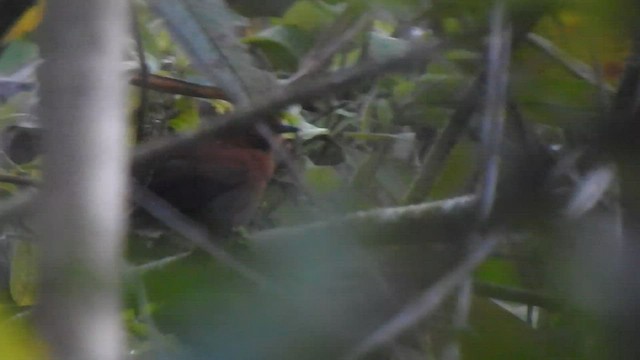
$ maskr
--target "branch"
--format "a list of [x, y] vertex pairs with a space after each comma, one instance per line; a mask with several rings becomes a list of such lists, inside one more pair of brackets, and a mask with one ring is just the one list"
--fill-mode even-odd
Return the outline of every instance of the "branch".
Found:
[[468, 255], [460, 264], [425, 291], [413, 302], [408, 305], [385, 324], [372, 333], [343, 358], [347, 359], [358, 359], [389, 343], [406, 331], [412, 328], [432, 314], [453, 291], [468, 278], [472, 272], [490, 255], [498, 242], [496, 237], [489, 236], [484, 240], [478, 242], [476, 247], [470, 251]]
[[461, 102], [444, 129], [440, 134], [426, 156], [418, 174], [410, 186], [402, 201], [403, 204], [412, 204], [421, 202], [427, 197], [436, 181], [441, 173], [447, 159], [453, 148], [463, 134], [469, 123], [478, 105], [485, 79], [484, 72], [475, 78], [475, 80], [463, 97]]
[[355, 17], [351, 9], [347, 9], [343, 13], [321, 37], [314, 46], [304, 57], [300, 62], [297, 72], [287, 79], [287, 84], [293, 84], [319, 72], [324, 67], [328, 64], [334, 55], [345, 48], [370, 22], [370, 15], [367, 13], [362, 14]]
[[220, 117], [217, 125], [208, 127], [198, 133], [177, 139], [163, 140], [142, 145], [137, 149], [134, 160], [134, 166], [141, 166], [150, 161], [154, 161], [166, 154], [204, 139], [211, 138], [220, 126], [241, 126], [245, 124], [255, 123], [266, 116], [277, 112], [289, 105], [331, 96], [337, 92], [344, 91], [360, 83], [368, 81], [388, 73], [409, 71], [415, 63], [425, 63], [432, 59], [439, 45], [423, 45], [415, 47], [404, 56], [381, 62], [370, 62], [348, 69], [336, 72], [322, 79], [298, 84], [288, 87], [280, 94], [268, 98], [247, 109], [243, 109], [225, 116]]
[[426, 234], [435, 239], [441, 239], [451, 230], [463, 229], [473, 213], [475, 204], [475, 196], [462, 196], [456, 198], [440, 201], [407, 206], [384, 208], [358, 212], [327, 221], [322, 221], [299, 226], [274, 229], [263, 231], [249, 235], [249, 240], [254, 246], [288, 237], [297, 237], [302, 236], [311, 237], [313, 233], [325, 233], [329, 230], [346, 231], [353, 233], [364, 232], [376, 234], [375, 238], [381, 238], [396, 244], [403, 240], [396, 236], [384, 237], [386, 233], [393, 234], [406, 233], [406, 229], [415, 226], [419, 226], [421, 234]]
[[[131, 22], [132, 32], [135, 43], [140, 69], [140, 76], [144, 84], [148, 84], [150, 71], [147, 62], [138, 17], [138, 13], [134, 3], [130, 1]], [[147, 117], [147, 110], [149, 97], [148, 90], [145, 86], [140, 89], [140, 101], [136, 111], [136, 142], [139, 143], [145, 140], [145, 121]]]
[[511, 55], [511, 28], [504, 18], [504, 3], [500, 2], [493, 9], [491, 19], [491, 30], [487, 52], [487, 84], [482, 123], [482, 156], [484, 172], [477, 191], [479, 199], [479, 219], [481, 223], [486, 222], [491, 214], [495, 202], [504, 140], [504, 126], [508, 94], [509, 70]]
[[275, 290], [271, 280], [242, 263], [214, 242], [212, 237], [204, 227], [194, 222], [174, 208], [163, 199], [157, 196], [142, 186], [135, 184], [133, 193], [134, 201], [148, 212], [152, 216], [185, 238], [199, 248], [205, 251], [215, 259], [248, 280], [264, 288]]
[[122, 240], [125, 234], [128, 157], [126, 109], [126, 83], [122, 69], [122, 59], [126, 50], [128, 22], [128, 8], [126, 0], [49, 0], [39, 43], [44, 62], [39, 69], [41, 118], [48, 128], [42, 141], [46, 156], [43, 162], [44, 179], [39, 200], [36, 234], [41, 248], [36, 319], [52, 359], [86, 359], [117, 360], [125, 357], [125, 337], [120, 310], [121, 301], [120, 282]]
[[604, 83], [598, 74], [593, 71], [592, 67], [572, 57], [547, 39], [534, 33], [527, 34], [526, 40], [552, 59], [558, 62], [567, 70], [576, 77], [585, 81], [594, 86], [603, 87], [608, 94], [612, 94], [616, 91], [610, 84]]
[[161, 270], [191, 255], [193, 251], [188, 251], [156, 260], [139, 265], [129, 265], [128, 272], [141, 274], [157, 270]]
[[214, 99], [229, 100], [229, 98], [223, 90], [217, 87], [204, 85], [164, 76], [152, 74], [147, 74], [145, 79], [144, 73], [133, 74], [130, 80], [130, 84], [136, 86], [164, 93], [207, 99]]

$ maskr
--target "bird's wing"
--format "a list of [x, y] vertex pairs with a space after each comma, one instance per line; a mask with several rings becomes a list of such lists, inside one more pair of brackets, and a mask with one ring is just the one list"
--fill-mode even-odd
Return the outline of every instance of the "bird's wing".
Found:
[[196, 216], [218, 198], [225, 194], [234, 192], [247, 183], [249, 174], [247, 170], [235, 167], [210, 165], [204, 168], [202, 164], [192, 159], [174, 159], [165, 162], [154, 170], [147, 185], [148, 188], [171, 204], [177, 209], [190, 216]]

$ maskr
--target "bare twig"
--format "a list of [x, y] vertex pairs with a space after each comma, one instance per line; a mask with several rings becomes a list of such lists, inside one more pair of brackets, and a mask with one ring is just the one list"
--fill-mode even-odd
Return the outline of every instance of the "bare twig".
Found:
[[[135, 4], [131, 1], [130, 5], [132, 33], [136, 44], [136, 50], [138, 57], [141, 78], [143, 83], [148, 83], [149, 72], [150, 73], [146, 60], [146, 56], [142, 39], [137, 11]], [[140, 102], [136, 111], [136, 138], [138, 143], [139, 143], [145, 140], [145, 125], [148, 102], [148, 91], [146, 87], [140, 87]]]
[[130, 80], [130, 84], [156, 91], [164, 93], [207, 99], [214, 99], [229, 100], [229, 98], [223, 90], [217, 87], [213, 86], [204, 85], [170, 77], [152, 74], [148, 74], [146, 80], [144, 78], [142, 74], [134, 74]]
[[409, 304], [385, 324], [379, 328], [361, 342], [343, 358], [348, 359], [357, 359], [372, 352], [389, 343], [404, 332], [412, 328], [432, 314], [452, 292], [464, 282], [475, 268], [483, 262], [492, 252], [498, 241], [495, 236], [490, 236], [477, 242], [477, 245], [460, 264], [425, 291], [414, 301]]
[[[473, 239], [481, 239], [484, 235], [483, 228], [491, 216], [496, 197], [498, 183], [506, 108], [511, 39], [511, 29], [505, 22], [505, 3], [499, 0], [491, 12], [489, 42], [487, 54], [487, 84], [482, 131], [482, 141], [484, 173], [477, 189], [478, 206], [476, 216], [476, 234], [469, 237], [464, 247], [471, 245]], [[453, 326], [457, 331], [466, 328], [471, 305], [472, 281], [469, 276], [459, 287], [453, 315]], [[457, 338], [453, 338], [447, 345], [443, 356], [444, 360], [457, 360], [462, 356]], [[464, 248], [465, 253], [469, 250]]]
[[[501, 157], [504, 124], [506, 113], [506, 107], [511, 38], [510, 28], [504, 25], [505, 10], [503, 2], [498, 2], [494, 7], [490, 21], [491, 29], [487, 59], [487, 85], [482, 133], [484, 173], [477, 189], [478, 205], [476, 216], [476, 233], [468, 239], [465, 245], [470, 246], [471, 240], [482, 238], [483, 228], [491, 215], [496, 198]], [[470, 311], [472, 290], [473, 286], [472, 280], [469, 276], [461, 285], [458, 291], [453, 317], [452, 326], [459, 331], [466, 328]], [[452, 338], [446, 346], [443, 359], [458, 359], [462, 356], [458, 339]], [[463, 251], [467, 251], [466, 247]]]
[[[457, 331], [462, 331], [467, 327], [469, 314], [471, 309], [471, 307], [473, 284], [471, 278], [471, 273], [461, 284], [460, 284], [456, 293], [452, 319], [452, 328]], [[451, 336], [444, 348], [441, 358], [444, 360], [456, 360], [461, 358], [461, 351], [459, 342], [456, 336]]]
[[606, 92], [611, 94], [616, 90], [609, 84], [603, 83], [602, 79], [599, 78], [598, 74], [593, 71], [592, 67], [572, 57], [561, 49], [556, 46], [553, 42], [541, 36], [534, 33], [528, 33], [526, 39], [530, 43], [547, 55], [551, 58], [557, 61], [572, 74], [578, 78], [586, 81], [591, 85], [604, 88]]
[[263, 275], [250, 268], [235, 258], [221, 247], [215, 244], [212, 235], [200, 225], [191, 220], [174, 208], [163, 199], [154, 194], [142, 186], [134, 184], [134, 201], [148, 212], [152, 216], [158, 219], [170, 228], [186, 238], [189, 241], [209, 254], [218, 261], [252, 282], [266, 289], [274, 289], [269, 279]]
[[466, 91], [463, 97], [460, 105], [456, 110], [451, 119], [431, 147], [417, 175], [403, 199], [402, 204], [411, 204], [418, 203], [424, 200], [428, 195], [440, 174], [445, 164], [446, 159], [466, 129], [472, 116], [476, 110], [484, 83], [484, 74], [477, 76], [474, 82]]
[[[466, 224], [475, 206], [475, 196], [462, 196], [456, 198], [440, 201], [407, 206], [383, 208], [358, 212], [337, 218], [332, 220], [317, 222], [300, 226], [281, 228], [258, 232], [250, 235], [249, 239], [254, 245], [258, 246], [262, 243], [273, 241], [286, 237], [293, 237], [301, 235], [307, 235], [311, 232], [325, 232], [330, 229], [349, 229], [349, 231], [357, 231], [362, 230], [373, 231], [392, 230], [396, 224], [404, 227], [413, 222], [419, 222], [422, 232], [438, 234], [438, 229], [455, 223]], [[398, 242], [395, 238], [390, 241]]]
[[170, 256], [153, 261], [140, 265], [134, 266], [130, 266], [129, 271], [135, 272], [144, 273], [151, 271], [163, 269], [167, 266], [177, 262], [187, 257], [192, 254], [192, 251], [187, 251], [176, 255]]
[[298, 82], [319, 71], [329, 62], [334, 55], [346, 47], [353, 38], [369, 23], [370, 19], [369, 14], [365, 13], [354, 19], [353, 14], [347, 9], [335, 22], [309, 52], [305, 56], [301, 61], [298, 71], [287, 80], [287, 84], [291, 85]]
[[509, 65], [511, 53], [511, 30], [509, 26], [504, 24], [504, 4], [500, 2], [494, 9], [491, 20], [491, 31], [487, 59], [487, 84], [482, 132], [483, 158], [484, 172], [482, 181], [478, 189], [479, 205], [478, 220], [482, 223], [486, 222], [491, 214], [496, 194], [500, 164], [500, 155], [502, 148], [504, 124], [506, 112]]

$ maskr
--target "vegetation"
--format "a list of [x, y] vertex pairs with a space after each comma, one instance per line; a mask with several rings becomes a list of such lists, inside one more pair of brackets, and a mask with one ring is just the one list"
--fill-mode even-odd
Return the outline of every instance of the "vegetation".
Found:
[[[640, 130], [640, 6], [631, 0], [494, 0], [323, 0], [130, 0], [131, 27], [122, 17], [125, 1], [115, 1], [101, 14], [96, 0], [77, 10], [64, 1], [47, 1], [41, 34], [24, 34], [38, 25], [44, 2], [34, 2], [29, 14], [3, 35], [0, 56], [0, 138], [3, 154], [0, 177], [2, 232], [0, 243], [0, 353], [15, 359], [76, 358], [120, 359], [174, 359], [639, 359], [640, 287], [634, 275], [638, 255]], [[198, 141], [211, 139], [228, 124], [257, 124], [273, 115], [300, 130], [274, 147], [279, 166], [251, 222], [223, 239], [177, 213], [121, 191], [128, 177], [124, 156], [129, 147], [134, 170]], [[118, 240], [130, 211], [123, 206], [130, 198], [165, 224], [160, 233], [141, 232], [132, 220], [123, 255]], [[111, 33], [104, 57], [93, 56], [90, 37], [77, 39], [83, 33]], [[84, 12], [89, 25], [69, 25], [55, 16]], [[106, 320], [110, 326], [83, 336], [80, 324]], [[118, 89], [118, 74], [125, 67], [130, 85], [126, 100]], [[84, 194], [88, 205], [79, 206], [68, 194]], [[88, 337], [101, 346], [77, 351]], [[116, 338], [126, 333], [126, 351]], [[126, 60], [116, 61], [127, 43]], [[82, 185], [92, 179], [103, 184]]]

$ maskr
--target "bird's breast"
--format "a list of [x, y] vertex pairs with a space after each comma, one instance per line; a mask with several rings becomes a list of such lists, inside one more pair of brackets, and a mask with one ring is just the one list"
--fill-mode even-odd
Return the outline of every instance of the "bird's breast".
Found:
[[215, 167], [235, 168], [245, 170], [248, 176], [248, 180], [256, 184], [260, 183], [264, 185], [269, 181], [273, 174], [275, 169], [275, 164], [271, 153], [262, 150], [249, 148], [242, 148], [223, 144], [215, 143], [210, 145], [204, 146], [199, 149], [199, 156], [205, 164]]

